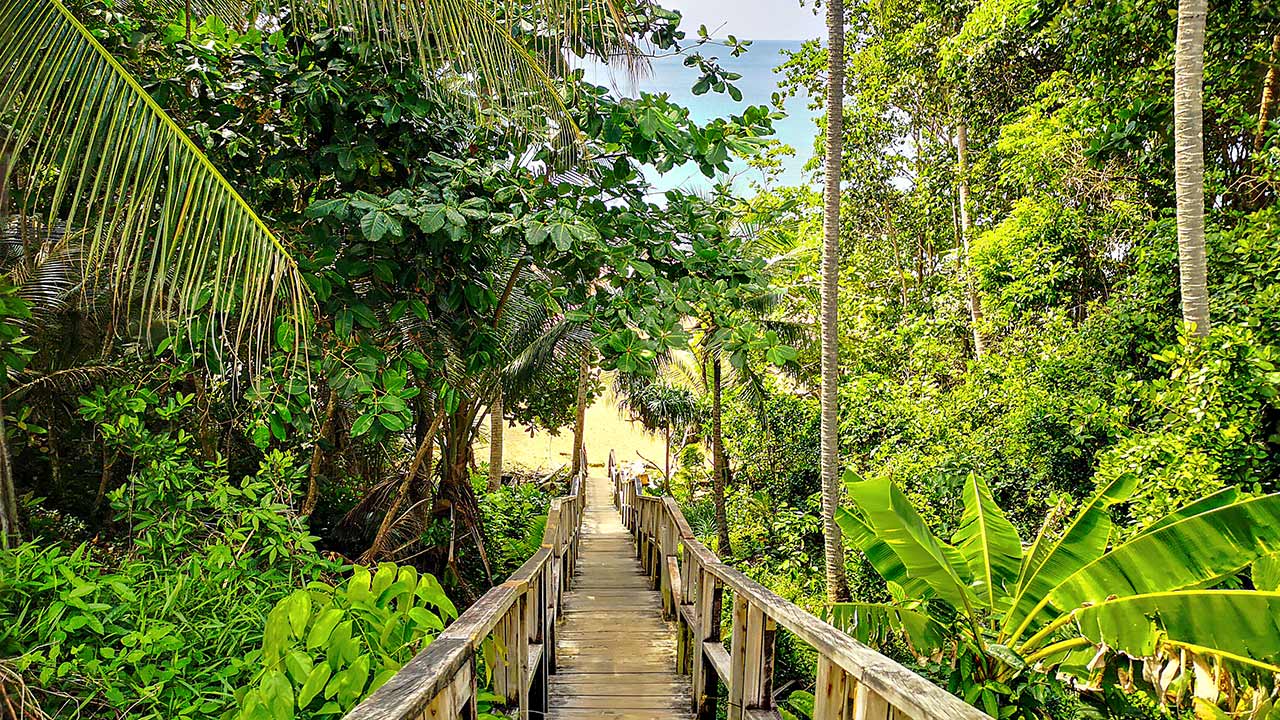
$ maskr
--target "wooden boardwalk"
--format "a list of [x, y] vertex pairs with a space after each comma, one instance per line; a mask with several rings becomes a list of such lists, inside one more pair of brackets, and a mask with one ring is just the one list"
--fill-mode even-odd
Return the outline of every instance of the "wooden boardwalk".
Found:
[[542, 546], [504, 582], [490, 589], [382, 686], [347, 715], [343, 720], [475, 720], [485, 684], [519, 720], [692, 720], [779, 720], [773, 685], [775, 641], [780, 629], [814, 649], [817, 656], [814, 720], [993, 720], [987, 715], [791, 603], [721, 561], [695, 537], [674, 498], [645, 495], [637, 480], [619, 474], [611, 451], [606, 478], [585, 478], [585, 451], [564, 495], [550, 501]]
[[608, 478], [590, 478], [586, 485], [586, 500], [576, 573], [570, 591], [564, 594], [562, 613], [563, 623], [557, 635], [557, 672], [550, 678], [548, 719], [557, 720], [661, 720], [692, 717], [689, 677], [676, 674], [676, 625], [662, 619], [662, 603], [637, 559], [635, 542], [612, 503], [613, 484]]

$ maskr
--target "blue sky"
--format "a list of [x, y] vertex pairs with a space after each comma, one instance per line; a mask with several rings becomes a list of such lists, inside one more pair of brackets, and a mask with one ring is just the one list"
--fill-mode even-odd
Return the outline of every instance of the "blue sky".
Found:
[[812, 0], [801, 6], [798, 0], [660, 0], [660, 5], [683, 13], [688, 31], [692, 36], [700, 24], [705, 24], [718, 38], [731, 34], [740, 38], [756, 40], [804, 40], [816, 38], [824, 33], [824, 18], [814, 14]]

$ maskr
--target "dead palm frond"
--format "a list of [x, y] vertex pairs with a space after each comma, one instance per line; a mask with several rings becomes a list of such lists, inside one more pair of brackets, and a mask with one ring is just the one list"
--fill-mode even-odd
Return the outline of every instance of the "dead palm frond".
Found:
[[0, 142], [0, 157], [12, 160], [0, 169], [0, 197], [5, 196], [16, 167], [25, 167], [21, 192], [13, 194], [21, 215], [42, 218], [43, 225], [82, 229], [86, 282], [108, 284], [122, 305], [135, 303], [148, 321], [165, 316], [188, 318], [204, 307], [211, 339], [250, 347], [261, 353], [278, 314], [292, 322], [300, 338], [310, 312], [310, 295], [288, 250], [190, 139], [59, 0], [8, 0], [0, 5], [0, 122], [7, 126]]

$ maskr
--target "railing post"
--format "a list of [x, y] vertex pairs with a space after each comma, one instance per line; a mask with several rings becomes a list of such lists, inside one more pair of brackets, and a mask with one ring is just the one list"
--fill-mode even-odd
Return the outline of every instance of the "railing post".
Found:
[[704, 643], [720, 641], [720, 619], [723, 591], [714, 575], [705, 567], [699, 570], [698, 624], [697, 637], [694, 650], [694, 675], [692, 685], [694, 711], [698, 720], [714, 720], [716, 716], [716, 701], [718, 686], [718, 676], [714, 666], [704, 650]]
[[[818, 661], [817, 678], [815, 689], [815, 701], [814, 720], [852, 720], [849, 699], [851, 678], [838, 666], [825, 656], [820, 656]], [[870, 720], [864, 716], [861, 720]]]

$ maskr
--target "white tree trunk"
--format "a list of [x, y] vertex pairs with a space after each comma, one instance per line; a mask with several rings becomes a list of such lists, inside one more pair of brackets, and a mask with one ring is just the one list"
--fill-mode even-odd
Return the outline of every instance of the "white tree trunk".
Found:
[[827, 124], [824, 195], [824, 234], [821, 287], [821, 452], [822, 518], [827, 596], [832, 602], [847, 601], [849, 597], [841, 532], [835, 521], [835, 511], [841, 498], [838, 423], [838, 291], [841, 183], [843, 147], [844, 52], [844, 0], [828, 0], [827, 23], [829, 46], [827, 99]]
[[491, 492], [499, 490], [502, 484], [504, 443], [503, 434], [505, 425], [502, 390], [500, 385], [496, 390], [491, 403], [490, 412], [489, 475], [487, 489]]
[[982, 313], [981, 302], [971, 275], [970, 260], [970, 243], [972, 232], [972, 220], [970, 210], [970, 203], [967, 122], [961, 119], [957, 128], [957, 148], [958, 164], [957, 181], [959, 200], [961, 256], [960, 262], [965, 281], [970, 315], [975, 357], [981, 359], [985, 352], [985, 344], [980, 328]]
[[1207, 0], [1179, 0], [1177, 36], [1174, 63], [1174, 108], [1175, 176], [1180, 283], [1183, 321], [1194, 326], [1196, 335], [1206, 336], [1210, 329], [1210, 312], [1207, 285], [1207, 267], [1205, 245], [1204, 198], [1203, 121], [1202, 97]]

